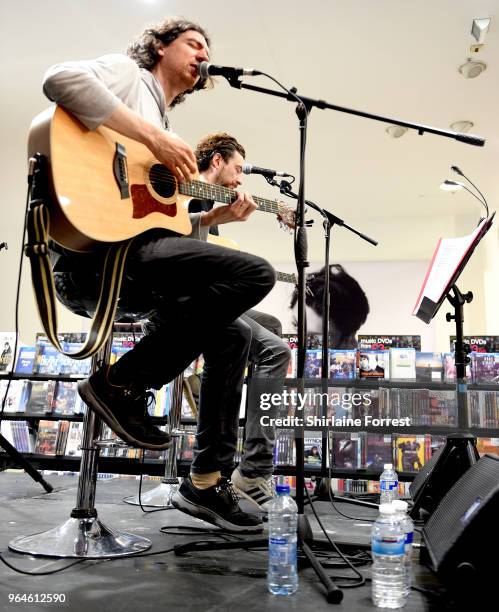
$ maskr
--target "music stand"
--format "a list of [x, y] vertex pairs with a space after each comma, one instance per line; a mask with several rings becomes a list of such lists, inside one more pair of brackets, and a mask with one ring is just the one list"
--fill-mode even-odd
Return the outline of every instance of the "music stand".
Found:
[[428, 269], [414, 309], [413, 314], [426, 323], [430, 323], [446, 298], [454, 308], [454, 314], [446, 313], [447, 322], [454, 320], [456, 329], [455, 354], [458, 432], [448, 436], [445, 445], [432, 466], [423, 485], [412, 493], [414, 504], [410, 512], [411, 517], [426, 520], [450, 488], [479, 457], [476, 447], [476, 438], [468, 433], [466, 366], [469, 361], [469, 346], [465, 346], [463, 340], [463, 305], [472, 301], [474, 295], [470, 292], [463, 294], [455, 284], [478, 244], [492, 225], [495, 213], [483, 219], [472, 233], [460, 238], [439, 240]]

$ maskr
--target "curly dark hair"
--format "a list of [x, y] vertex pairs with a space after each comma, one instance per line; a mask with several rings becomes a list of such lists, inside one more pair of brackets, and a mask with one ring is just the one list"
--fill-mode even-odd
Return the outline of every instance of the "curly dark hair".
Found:
[[[330, 342], [330, 348], [337, 349], [343, 349], [356, 348], [357, 344], [355, 337], [356, 332], [366, 320], [370, 310], [367, 296], [357, 281], [345, 271], [341, 265], [336, 264], [329, 267], [330, 296], [330, 307], [329, 312], [331, 327], [330, 331], [332, 336]], [[307, 275], [306, 285], [309, 290], [306, 295], [306, 305], [311, 307], [316, 313], [322, 316], [323, 308], [324, 284], [324, 267], [318, 271]], [[297, 301], [297, 290], [295, 289], [291, 301], [290, 307], [293, 308]]]
[[200, 172], [202, 172], [208, 169], [212, 158], [216, 153], [220, 154], [226, 163], [237, 150], [244, 159], [246, 154], [242, 145], [238, 142], [236, 138], [225, 132], [217, 132], [206, 136], [198, 143], [195, 152], [198, 167]]
[[[150, 70], [156, 65], [160, 57], [158, 50], [161, 45], [167, 46], [182, 34], [188, 31], [193, 30], [200, 33], [205, 39], [209, 48], [210, 44], [210, 40], [206, 31], [199, 25], [183, 18], [168, 18], [162, 22], [148, 28], [127, 47], [127, 55], [131, 58], [142, 68]], [[212, 79], [201, 77], [193, 88], [176, 96], [169, 107], [173, 108], [176, 105], [184, 101], [186, 95], [198, 90], [205, 89], [213, 85]]]

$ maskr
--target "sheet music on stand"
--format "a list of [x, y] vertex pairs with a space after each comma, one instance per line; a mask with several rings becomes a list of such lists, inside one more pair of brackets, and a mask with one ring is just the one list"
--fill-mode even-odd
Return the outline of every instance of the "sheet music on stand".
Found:
[[412, 314], [428, 324], [438, 311], [446, 296], [457, 280], [479, 242], [492, 225], [495, 213], [483, 220], [471, 234], [459, 238], [439, 239], [438, 243], [429, 266], [415, 306]]

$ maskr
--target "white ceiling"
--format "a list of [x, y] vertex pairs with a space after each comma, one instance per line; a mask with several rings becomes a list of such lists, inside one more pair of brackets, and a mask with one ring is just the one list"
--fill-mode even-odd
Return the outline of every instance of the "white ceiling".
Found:
[[[4, 188], [2, 226], [5, 220], [7, 236], [20, 230], [20, 216], [6, 214], [7, 208], [24, 200], [24, 156], [26, 133], [31, 118], [47, 105], [39, 86], [46, 67], [60, 60], [86, 58], [124, 49], [128, 41], [147, 24], [178, 13], [205, 26], [213, 38], [212, 61], [219, 64], [254, 67], [267, 72], [306, 96], [322, 98], [334, 104], [447, 129], [454, 120], [469, 119], [476, 123], [472, 131], [486, 138], [486, 147], [479, 148], [428, 134], [419, 137], [413, 130], [397, 141], [387, 136], [384, 124], [332, 111], [313, 110], [309, 120], [306, 196], [381, 241], [376, 250], [341, 230], [334, 230], [334, 260], [427, 258], [438, 234], [456, 232], [456, 215], [477, 214], [477, 205], [467, 193], [447, 194], [437, 188], [444, 178], [459, 178], [448, 170], [452, 164], [460, 166], [488, 197], [492, 209], [499, 194], [495, 172], [499, 156], [499, 0], [309, 0], [204, 1], [192, 0], [18, 0], [0, 4], [2, 62], [0, 112], [5, 141], [0, 156]], [[208, 131], [230, 131], [246, 146], [248, 162], [298, 173], [298, 123], [291, 103], [251, 92], [232, 89], [221, 77], [215, 90], [195, 94], [171, 114], [174, 129], [192, 145]], [[248, 223], [226, 228], [225, 234], [235, 237], [244, 248], [280, 262], [293, 259], [291, 237], [279, 231], [268, 215], [258, 213]], [[484, 49], [476, 57], [487, 62], [489, 68], [477, 79], [465, 80], [457, 70], [470, 54], [472, 19], [482, 17], [493, 18]], [[268, 198], [277, 195], [261, 177], [251, 176], [245, 182], [249, 191]], [[310, 234], [311, 259], [321, 258], [320, 222]], [[259, 77], [245, 81], [272, 88], [270, 80]]]

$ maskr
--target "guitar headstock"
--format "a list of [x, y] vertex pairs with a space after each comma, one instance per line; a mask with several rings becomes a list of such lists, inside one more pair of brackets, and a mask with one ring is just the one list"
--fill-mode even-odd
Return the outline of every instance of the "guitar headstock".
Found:
[[280, 201], [276, 201], [278, 209], [277, 218], [281, 228], [287, 231], [293, 230], [295, 227], [295, 210]]

